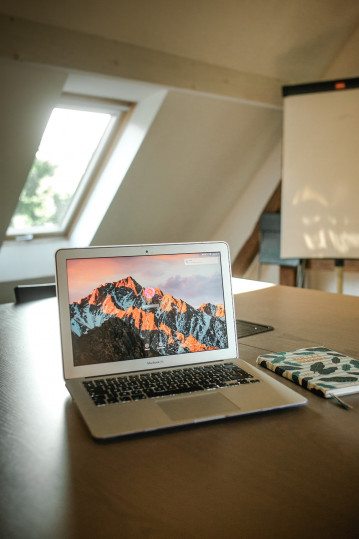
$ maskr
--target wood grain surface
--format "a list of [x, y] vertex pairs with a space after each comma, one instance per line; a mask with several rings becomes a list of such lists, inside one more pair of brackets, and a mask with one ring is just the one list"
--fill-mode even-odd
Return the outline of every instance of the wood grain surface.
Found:
[[[56, 299], [49, 299], [18, 306], [10, 304], [0, 306], [1, 335], [0, 364], [0, 461], [1, 538], [53, 538], [252, 538], [355, 537], [359, 523], [357, 505], [359, 481], [359, 393], [346, 398], [355, 408], [349, 411], [295, 386], [309, 401], [307, 406], [127, 438], [100, 443], [92, 439], [68, 395], [63, 383]], [[235, 295], [237, 318], [275, 326], [273, 331], [241, 339], [239, 344], [240, 356], [253, 364], [260, 352], [287, 350], [299, 347], [321, 344], [359, 358], [359, 298], [283, 287], [272, 287], [264, 290]], [[282, 379], [283, 383], [294, 387], [289, 381]]]

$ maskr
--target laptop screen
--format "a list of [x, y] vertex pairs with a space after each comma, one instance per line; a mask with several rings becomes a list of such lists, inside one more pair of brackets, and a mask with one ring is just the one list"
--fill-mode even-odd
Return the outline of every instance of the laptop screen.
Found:
[[192, 353], [226, 349], [228, 344], [220, 252], [193, 252], [189, 253], [67, 259], [67, 276], [73, 361], [75, 367], [81, 366]]
[[166, 367], [226, 360], [236, 358], [238, 352], [231, 278], [231, 264], [228, 245], [223, 242], [208, 242], [106, 246], [59, 249], [56, 253], [56, 276], [63, 364], [65, 379], [130, 372]]

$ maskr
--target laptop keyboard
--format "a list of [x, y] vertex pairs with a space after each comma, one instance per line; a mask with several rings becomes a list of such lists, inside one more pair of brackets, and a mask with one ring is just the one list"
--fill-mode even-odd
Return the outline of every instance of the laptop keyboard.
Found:
[[149, 372], [138, 374], [113, 376], [100, 379], [86, 380], [83, 384], [96, 406], [103, 406], [111, 404], [131, 402], [144, 399], [161, 397], [195, 392], [258, 382], [260, 381], [233, 363], [223, 363], [219, 364], [188, 367]]

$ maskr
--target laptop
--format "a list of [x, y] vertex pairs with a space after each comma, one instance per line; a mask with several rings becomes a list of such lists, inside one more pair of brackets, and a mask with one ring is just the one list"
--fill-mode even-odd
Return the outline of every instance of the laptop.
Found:
[[64, 377], [66, 385], [93, 437], [103, 439], [226, 418], [305, 404], [307, 400], [280, 382], [238, 358], [236, 323], [232, 291], [231, 268], [228, 245], [223, 242], [113, 246], [60, 249], [56, 254], [56, 276]]

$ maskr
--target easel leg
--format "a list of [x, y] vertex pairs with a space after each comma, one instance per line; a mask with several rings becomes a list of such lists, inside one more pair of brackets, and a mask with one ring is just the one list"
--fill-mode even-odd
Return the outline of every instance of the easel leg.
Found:
[[344, 260], [335, 260], [336, 277], [337, 285], [337, 293], [343, 294], [343, 272]]

